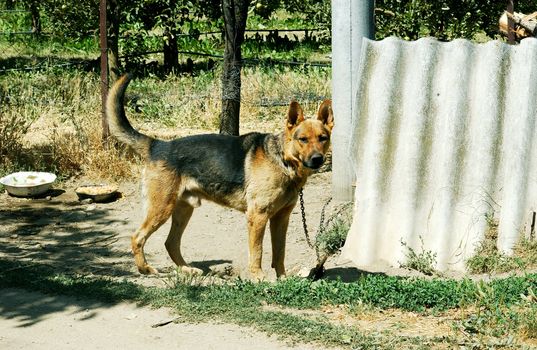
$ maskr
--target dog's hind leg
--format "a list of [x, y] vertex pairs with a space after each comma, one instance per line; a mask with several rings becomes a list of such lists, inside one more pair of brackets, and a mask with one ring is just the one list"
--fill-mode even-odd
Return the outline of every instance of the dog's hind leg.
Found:
[[194, 209], [189, 203], [182, 201], [178, 201], [172, 214], [172, 223], [170, 231], [165, 244], [167, 250], [171, 258], [181, 271], [190, 274], [202, 274], [202, 270], [189, 266], [185, 261], [181, 253], [181, 239], [184, 231], [190, 219]]
[[178, 181], [172, 174], [154, 173], [152, 175], [145, 178], [146, 182], [145, 190], [147, 191], [146, 202], [147, 200], [147, 213], [144, 221], [135, 233], [131, 236], [131, 245], [137, 267], [140, 273], [144, 274], [157, 273], [159, 272], [148, 264], [144, 252], [144, 247], [147, 240], [153, 233], [169, 219], [175, 206], [177, 199]]
[[277, 277], [284, 277], [286, 273], [284, 265], [285, 252], [286, 236], [290, 215], [293, 209], [293, 206], [289, 206], [282, 209], [270, 219], [270, 225], [272, 249], [272, 267], [275, 269]]

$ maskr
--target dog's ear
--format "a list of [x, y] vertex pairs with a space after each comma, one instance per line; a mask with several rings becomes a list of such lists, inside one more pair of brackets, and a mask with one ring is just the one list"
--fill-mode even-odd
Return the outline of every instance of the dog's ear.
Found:
[[290, 104], [288, 112], [287, 121], [287, 126], [290, 130], [296, 126], [301, 123], [304, 119], [303, 109], [297, 101], [292, 101]]
[[325, 99], [321, 104], [319, 108], [318, 113], [317, 119], [322, 122], [325, 126], [331, 130], [333, 128], [334, 124], [334, 119], [332, 107], [332, 101], [329, 99]]

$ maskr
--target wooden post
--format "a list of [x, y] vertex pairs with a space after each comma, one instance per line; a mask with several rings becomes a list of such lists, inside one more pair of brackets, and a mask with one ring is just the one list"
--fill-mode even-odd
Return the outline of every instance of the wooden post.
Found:
[[100, 59], [101, 77], [101, 97], [102, 103], [101, 107], [102, 125], [103, 129], [102, 138], [103, 144], [106, 145], [106, 142], [109, 136], [109, 129], [108, 124], [106, 120], [106, 102], [108, 91], [108, 60], [107, 53], [108, 55], [107, 40], [107, 0], [100, 0], [100, 47], [101, 55]]
[[355, 177], [351, 160], [352, 155], [348, 154], [348, 150], [352, 136], [350, 133], [352, 120], [355, 116], [355, 111], [357, 87], [357, 76], [361, 53], [362, 38], [374, 39], [374, 0], [332, 0], [332, 96], [335, 124], [332, 136], [332, 189], [334, 200], [339, 201], [351, 201], [354, 195], [353, 184]]

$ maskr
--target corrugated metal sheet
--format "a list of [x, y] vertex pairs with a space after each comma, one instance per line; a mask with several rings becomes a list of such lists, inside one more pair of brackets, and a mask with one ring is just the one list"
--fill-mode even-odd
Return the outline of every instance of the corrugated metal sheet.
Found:
[[514, 245], [527, 225], [536, 204], [537, 190], [536, 116], [537, 112], [537, 39], [526, 39], [515, 47], [495, 41], [477, 45], [463, 39], [445, 43], [428, 38], [412, 42], [390, 38], [377, 42], [365, 39], [362, 52], [356, 113], [352, 129], [353, 136], [350, 152], [356, 172], [356, 185], [354, 219], [342, 254], [361, 266], [383, 263], [395, 266], [405, 262], [408, 251], [404, 243], [419, 253], [422, 249], [436, 253], [437, 269], [463, 270], [466, 259], [472, 255], [488, 229], [487, 217], [492, 215], [499, 221], [497, 246], [502, 252], [511, 253]]

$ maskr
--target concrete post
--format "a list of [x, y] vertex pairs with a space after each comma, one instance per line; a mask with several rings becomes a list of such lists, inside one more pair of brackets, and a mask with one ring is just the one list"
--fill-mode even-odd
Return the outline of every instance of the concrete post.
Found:
[[351, 201], [353, 197], [353, 189], [354, 173], [348, 152], [351, 136], [351, 122], [355, 115], [357, 77], [360, 58], [360, 51], [363, 37], [374, 39], [374, 0], [332, 0], [332, 97], [335, 122], [332, 138], [332, 148], [333, 152], [332, 161], [332, 189], [334, 201]]

